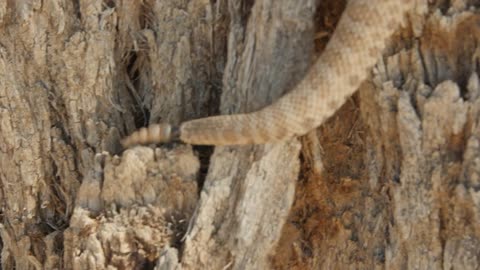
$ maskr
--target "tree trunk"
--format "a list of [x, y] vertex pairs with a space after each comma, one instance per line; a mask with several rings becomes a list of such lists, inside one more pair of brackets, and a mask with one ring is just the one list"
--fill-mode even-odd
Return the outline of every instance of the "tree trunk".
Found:
[[107, 1], [61, 1], [0, 0], [0, 130], [1, 268], [8, 269], [378, 269], [479, 269], [480, 258], [480, 80], [477, 72], [480, 38], [480, 19], [477, 0], [435, 1], [410, 13], [410, 23], [397, 31], [372, 72], [356, 94], [327, 123], [303, 137], [266, 145], [234, 147], [200, 147], [177, 144], [137, 147], [122, 151], [118, 140], [141, 126], [163, 121], [174, 123], [209, 115], [248, 112], [264, 107], [291, 89], [300, 80], [328, 40], [346, 1], [287, 0]]

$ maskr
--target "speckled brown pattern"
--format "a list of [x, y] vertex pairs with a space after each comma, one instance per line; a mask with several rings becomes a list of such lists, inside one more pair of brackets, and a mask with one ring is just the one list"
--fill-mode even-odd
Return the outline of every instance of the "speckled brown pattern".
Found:
[[[303, 79], [293, 90], [272, 104], [256, 112], [245, 114], [214, 116], [185, 122], [180, 125], [178, 134], [181, 141], [191, 144], [220, 145], [259, 144], [286, 139], [304, 134], [320, 125], [340, 108], [344, 103], [357, 89], [361, 83], [368, 75], [368, 71], [375, 63], [382, 50], [385, 46], [385, 42], [405, 19], [405, 13], [413, 8], [416, 0], [350, 0], [334, 34], [322, 54]], [[123, 140], [122, 144], [126, 147], [136, 144], [140, 144], [156, 142], [166, 142], [176, 138], [171, 133], [172, 127], [166, 123], [139, 130]]]

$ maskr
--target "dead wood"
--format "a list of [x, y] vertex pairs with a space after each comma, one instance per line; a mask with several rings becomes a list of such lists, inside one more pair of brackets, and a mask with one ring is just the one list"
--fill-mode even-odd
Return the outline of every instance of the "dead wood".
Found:
[[253, 111], [271, 103], [297, 83], [328, 39], [345, 1], [286, 0], [228, 1], [0, 1], [0, 176], [2, 269], [328, 269], [361, 268], [477, 269], [480, 264], [480, 100], [478, 69], [479, 18], [476, 1], [435, 1], [426, 17], [412, 12], [409, 26], [399, 29], [360, 91], [330, 121], [307, 136], [281, 143], [257, 146], [204, 148], [178, 144], [132, 148], [122, 152], [118, 139], [141, 126], [161, 121], [174, 122], [210, 115]]

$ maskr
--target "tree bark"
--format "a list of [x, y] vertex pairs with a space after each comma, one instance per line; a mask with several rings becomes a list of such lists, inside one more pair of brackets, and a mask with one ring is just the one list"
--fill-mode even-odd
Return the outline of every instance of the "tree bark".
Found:
[[323, 126], [303, 137], [275, 144], [235, 147], [200, 147], [176, 144], [137, 147], [122, 151], [118, 140], [141, 126], [162, 121], [174, 123], [209, 115], [248, 112], [264, 107], [291, 89], [300, 80], [327, 41], [346, 1], [287, 0], [165, 1], [61, 1], [0, 1], [0, 134], [1, 268], [6, 269], [327, 269], [361, 268], [478, 269], [480, 264], [480, 82], [477, 71], [480, 18], [475, 0], [439, 1], [411, 12], [409, 24], [399, 29], [357, 94]]

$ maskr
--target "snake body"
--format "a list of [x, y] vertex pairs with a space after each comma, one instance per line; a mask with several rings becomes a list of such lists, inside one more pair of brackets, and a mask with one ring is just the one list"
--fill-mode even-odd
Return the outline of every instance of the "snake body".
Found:
[[197, 145], [226, 145], [259, 144], [278, 141], [305, 134], [309, 131], [319, 126], [339, 109], [367, 77], [369, 71], [376, 62], [388, 39], [393, 33], [404, 21], [406, 12], [414, 8], [415, 0], [350, 0], [342, 16], [334, 33], [322, 54], [295, 88], [272, 104], [258, 111], [244, 114], [224, 115], [202, 118], [181, 123], [178, 127], [167, 124], [156, 124], [139, 130], [122, 140], [122, 146], [127, 147], [137, 144], [158, 143], [179, 140], [185, 143]]

